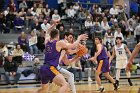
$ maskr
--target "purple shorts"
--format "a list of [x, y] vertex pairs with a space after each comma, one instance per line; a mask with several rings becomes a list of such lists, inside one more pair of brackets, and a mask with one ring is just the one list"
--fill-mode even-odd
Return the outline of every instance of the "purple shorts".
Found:
[[107, 59], [102, 59], [104, 60], [99, 60], [98, 63], [98, 65], [96, 69], [98, 72], [102, 72], [105, 73], [110, 71], [109, 66], [109, 60]]
[[60, 74], [58, 70], [53, 66], [51, 66], [43, 65], [40, 70], [40, 75], [41, 73], [40, 77], [41, 75], [41, 80], [42, 84], [47, 84], [48, 82], [52, 82], [55, 76], [58, 76], [56, 75]]

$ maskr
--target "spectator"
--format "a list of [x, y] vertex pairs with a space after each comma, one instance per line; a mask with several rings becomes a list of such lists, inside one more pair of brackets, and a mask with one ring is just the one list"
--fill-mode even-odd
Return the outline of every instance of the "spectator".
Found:
[[47, 19], [44, 19], [43, 23], [41, 25], [41, 29], [45, 32], [49, 30], [47, 29], [49, 29], [51, 25], [49, 24]]
[[59, 30], [60, 34], [60, 39], [64, 39], [64, 37], [65, 31], [63, 26], [60, 26]]
[[106, 33], [105, 34], [104, 41], [106, 42], [103, 44], [111, 46], [111, 48], [114, 44], [113, 43], [114, 37], [112, 31], [111, 33], [111, 29], [108, 29]]
[[97, 21], [98, 23], [98, 25], [101, 26], [100, 21], [99, 23], [99, 19], [100, 18], [96, 17], [94, 22], [93, 23], [94, 26]]
[[72, 6], [71, 5], [69, 10], [68, 8], [67, 15], [68, 19], [70, 23], [70, 28], [73, 24], [74, 26], [75, 19], [74, 18], [76, 13]]
[[29, 52], [31, 55], [36, 54], [38, 54], [38, 49], [36, 45], [37, 43], [37, 36], [35, 31], [33, 30], [32, 30], [29, 35], [28, 38], [29, 45], [28, 43], [29, 48]]
[[23, 7], [19, 13], [20, 17], [23, 21], [25, 21], [25, 17], [26, 13], [24, 8]]
[[26, 9], [28, 8], [26, 1], [27, 0], [23, 0], [19, 5], [19, 9], [23, 9], [21, 8]]
[[118, 11], [115, 5], [113, 5], [113, 6], [110, 10], [110, 14], [113, 15], [118, 15]]
[[44, 13], [46, 17], [49, 13], [50, 15], [50, 10], [48, 6], [48, 5], [47, 3], [44, 9]]
[[16, 34], [17, 33], [21, 32], [24, 26], [24, 21], [21, 19], [19, 14], [16, 14], [16, 18], [14, 20], [14, 25]]
[[20, 46], [20, 44], [17, 44], [16, 47], [13, 52], [13, 60], [16, 61], [20, 66], [22, 63], [22, 57], [24, 53]]
[[18, 43], [21, 47], [21, 50], [22, 48], [24, 52], [27, 52], [28, 50], [28, 43], [24, 32], [21, 32], [20, 36], [18, 38]]
[[80, 7], [78, 3], [79, 2], [76, 2], [73, 7], [73, 8], [76, 12], [77, 13]]
[[82, 30], [82, 27], [86, 19], [86, 13], [82, 10], [81, 10], [78, 15], [78, 19], [79, 23], [81, 26], [80, 30], [81, 28]]
[[5, 17], [3, 13], [0, 13], [0, 33], [6, 32], [4, 31], [6, 27], [5, 22], [5, 20], [6, 22]]
[[134, 36], [136, 39], [137, 43], [139, 43], [140, 37], [140, 22], [139, 25], [135, 28], [134, 32]]
[[10, 28], [9, 29], [14, 27], [14, 24], [13, 23], [15, 18], [15, 14], [14, 13], [10, 11], [6, 16], [6, 27]]
[[88, 16], [85, 22], [85, 28], [88, 29], [92, 27], [93, 25], [93, 23], [91, 17]]
[[1, 42], [0, 45], [0, 51], [4, 54], [2, 55], [6, 58], [8, 55], [8, 50], [5, 44]]
[[28, 31], [28, 27], [31, 25], [34, 18], [33, 14], [31, 13], [31, 9], [28, 9], [27, 13], [26, 14], [26, 28]]
[[41, 4], [39, 4], [39, 6], [36, 10], [37, 15], [41, 14], [42, 12], [43, 14], [43, 5]]
[[125, 36], [127, 39], [128, 35], [128, 31], [126, 22], [122, 20], [120, 24], [119, 25], [119, 26], [121, 29], [123, 36]]
[[10, 7], [7, 7], [7, 8], [4, 12], [5, 17], [8, 13], [9, 15], [10, 9]]
[[36, 33], [41, 29], [41, 25], [39, 24], [38, 19], [34, 19], [34, 22], [31, 26], [31, 30], [33, 30], [38, 31]]
[[95, 7], [95, 12], [96, 16], [100, 16], [102, 12], [101, 6], [100, 8], [99, 5], [96, 4]]
[[106, 17], [104, 17], [101, 23], [101, 27], [106, 31], [111, 28], [110, 27], [109, 25]]
[[37, 46], [40, 51], [43, 52], [45, 48], [45, 46], [44, 42], [45, 42], [44, 32], [45, 31], [41, 30], [38, 35], [37, 39], [38, 41], [37, 42]]
[[52, 19], [53, 21], [58, 20], [60, 20], [61, 19], [59, 13], [58, 15], [58, 10], [54, 10], [54, 14], [52, 15]]
[[114, 46], [116, 44], [115, 41], [116, 41], [116, 37], [121, 37], [123, 42], [124, 40], [124, 38], [122, 33], [121, 32], [121, 28], [117, 28], [116, 32], [114, 34]]
[[8, 7], [10, 8], [10, 10], [12, 13], [16, 11], [17, 10], [16, 7], [16, 3], [15, 5], [14, 0], [10, 0]]
[[[6, 72], [5, 71], [5, 76], [7, 84], [17, 84], [19, 80], [21, 75], [19, 75], [21, 74], [17, 72], [18, 66], [16, 62], [14, 61], [13, 60], [12, 55], [9, 55], [7, 58], [7, 60], [4, 64], [4, 68]], [[11, 82], [9, 78], [9, 76], [15, 77], [14, 78], [14, 83], [11, 83]]]
[[36, 81], [38, 81], [40, 80], [40, 64], [39, 66], [40, 62], [39, 58], [35, 58], [34, 60], [34, 64], [32, 68], [33, 72], [36, 76], [35, 80], [36, 78]]

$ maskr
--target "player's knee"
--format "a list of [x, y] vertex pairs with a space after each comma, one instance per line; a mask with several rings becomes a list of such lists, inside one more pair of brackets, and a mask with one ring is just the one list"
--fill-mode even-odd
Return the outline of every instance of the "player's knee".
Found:
[[69, 84], [66, 82], [61, 85], [64, 86], [66, 89], [69, 88]]

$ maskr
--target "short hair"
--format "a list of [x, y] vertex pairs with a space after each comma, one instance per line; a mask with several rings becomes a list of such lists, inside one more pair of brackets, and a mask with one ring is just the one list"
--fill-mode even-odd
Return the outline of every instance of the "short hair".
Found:
[[120, 39], [121, 41], [122, 39], [122, 37], [116, 37], [116, 40]]
[[50, 32], [50, 36], [52, 40], [53, 39], [56, 38], [59, 34], [59, 30], [55, 29], [54, 29]]

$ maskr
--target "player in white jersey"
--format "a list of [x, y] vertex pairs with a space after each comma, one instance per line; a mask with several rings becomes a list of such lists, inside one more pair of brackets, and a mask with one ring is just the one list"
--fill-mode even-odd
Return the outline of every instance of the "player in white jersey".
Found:
[[[110, 57], [109, 61], [110, 63], [116, 54], [116, 70], [117, 68], [116, 75], [116, 82], [117, 86], [119, 86], [119, 82], [120, 74], [121, 69], [125, 69], [127, 65], [128, 59], [126, 53], [127, 52], [131, 57], [131, 52], [130, 51], [125, 44], [122, 43], [122, 38], [120, 37], [116, 37], [116, 44], [113, 48], [112, 56]], [[133, 85], [130, 79], [131, 74], [130, 71], [128, 71], [124, 70], [126, 71], [126, 75], [128, 79], [129, 85], [132, 86]]]

